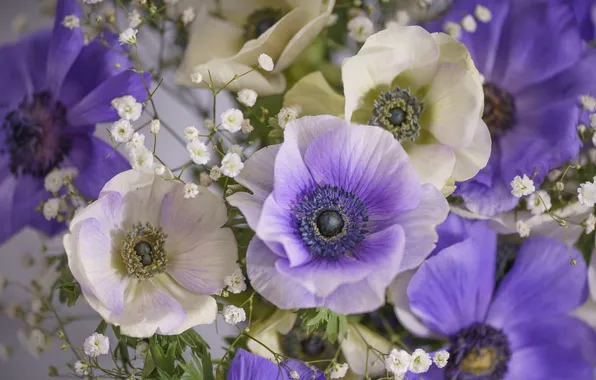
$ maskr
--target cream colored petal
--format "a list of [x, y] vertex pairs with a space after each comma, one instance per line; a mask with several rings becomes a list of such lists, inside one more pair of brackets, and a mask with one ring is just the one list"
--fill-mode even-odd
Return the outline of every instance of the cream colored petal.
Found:
[[266, 8], [279, 9], [285, 12], [289, 11], [290, 7], [281, 0], [219, 0], [219, 7], [218, 9], [222, 16], [240, 26], [245, 26], [248, 17], [255, 11]]
[[304, 116], [313, 116], [326, 114], [341, 117], [344, 110], [344, 98], [332, 89], [325, 79], [321, 72], [314, 72], [302, 78], [285, 94], [284, 101], [284, 107], [292, 106], [296, 105], [300, 107], [300, 114]]
[[453, 169], [452, 178], [456, 181], [460, 182], [474, 177], [481, 169], [485, 167], [490, 157], [492, 146], [491, 136], [487, 126], [482, 119], [478, 119], [478, 123], [472, 142], [468, 147], [459, 150], [455, 150], [455, 155], [456, 161]]
[[421, 183], [430, 183], [440, 190], [447, 184], [448, 180], [452, 173], [456, 160], [453, 149], [447, 146], [439, 144], [420, 145], [412, 144], [407, 148], [407, 152], [413, 165], [420, 177]]
[[[283, 352], [283, 349], [280, 344], [280, 335], [287, 335], [293, 327], [297, 318], [296, 314], [288, 311], [277, 310], [269, 317], [251, 327], [251, 329], [253, 336], [263, 343], [273, 351], [276, 352]], [[261, 345], [253, 340], [248, 340], [248, 347], [250, 351], [256, 354], [269, 359], [275, 359], [272, 353]]]
[[473, 138], [478, 125], [478, 121], [484, 100], [482, 94], [478, 90], [479, 84], [466, 70], [456, 63], [445, 63], [441, 64], [424, 100], [425, 107], [420, 122], [423, 128], [427, 129], [443, 144], [459, 149], [469, 146]]
[[[374, 376], [380, 376], [385, 370], [384, 359], [375, 351], [369, 351], [367, 357], [367, 345], [373, 347], [377, 350], [388, 355], [392, 347], [391, 343], [386, 339], [363, 326], [358, 324], [350, 324], [348, 330], [347, 338], [341, 340], [341, 347], [342, 353], [351, 370], [357, 374], [362, 375], [366, 372], [367, 366], [369, 375]], [[366, 359], [368, 356], [368, 363]]]

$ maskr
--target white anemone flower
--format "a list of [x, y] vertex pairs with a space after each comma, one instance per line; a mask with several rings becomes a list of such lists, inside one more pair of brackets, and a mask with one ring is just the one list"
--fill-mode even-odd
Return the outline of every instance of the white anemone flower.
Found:
[[213, 323], [218, 313], [216, 300], [211, 296], [225, 287], [225, 279], [237, 270], [237, 246], [232, 230], [221, 227], [228, 221], [224, 201], [204, 187], [194, 199], [184, 199], [184, 184], [162, 178], [151, 173], [141, 173], [130, 170], [117, 175], [104, 186], [97, 200], [77, 214], [70, 225], [70, 233], [64, 237], [64, 244], [71, 270], [89, 304], [109, 323], [120, 326], [123, 334], [134, 337], [148, 337], [156, 333], [166, 335], [178, 334], [197, 325]]
[[206, 80], [198, 84], [190, 81], [190, 75], [196, 67], [204, 78], [212, 79], [215, 87], [220, 88], [237, 75], [243, 74], [256, 67], [259, 56], [264, 53], [271, 57], [275, 65], [272, 71], [256, 70], [232, 81], [226, 88], [231, 91], [237, 92], [247, 87], [262, 95], [280, 94], [286, 89], [286, 80], [282, 74], [312, 42], [326, 26], [335, 4], [335, 0], [220, 0], [215, 7], [212, 1], [202, 1], [196, 7], [196, 18], [191, 28], [189, 44], [182, 63], [176, 75], [177, 82], [182, 85], [206, 87], [210, 82]]

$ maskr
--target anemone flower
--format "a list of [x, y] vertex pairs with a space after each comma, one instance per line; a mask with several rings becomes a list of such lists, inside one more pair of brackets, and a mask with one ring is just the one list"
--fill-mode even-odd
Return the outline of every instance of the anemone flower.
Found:
[[98, 38], [85, 46], [83, 31], [74, 20], [81, 18], [81, 11], [76, 0], [59, 0], [53, 30], [44, 30], [30, 35], [21, 40], [0, 47], [0, 84], [3, 89], [0, 94], [0, 188], [2, 192], [2, 220], [0, 224], [0, 244], [26, 225], [52, 236], [64, 228], [64, 224], [44, 219], [43, 214], [35, 210], [39, 203], [51, 197], [51, 193], [44, 189], [44, 177], [56, 168], [75, 168], [79, 174], [74, 183], [81, 193], [88, 198], [96, 198], [101, 188], [112, 176], [129, 167], [128, 162], [108, 145], [93, 136], [96, 123], [118, 120], [118, 114], [111, 106], [111, 101], [118, 96], [131, 95], [141, 101], [148, 97], [139, 75], [126, 69], [130, 64], [113, 33], [104, 32], [102, 42]]
[[313, 369], [301, 362], [293, 360], [287, 360], [278, 364], [262, 357], [251, 353], [243, 349], [238, 349], [231, 363], [228, 371], [227, 380], [251, 380], [255, 379], [284, 380], [294, 379], [299, 380], [325, 380], [324, 374], [317, 370]]

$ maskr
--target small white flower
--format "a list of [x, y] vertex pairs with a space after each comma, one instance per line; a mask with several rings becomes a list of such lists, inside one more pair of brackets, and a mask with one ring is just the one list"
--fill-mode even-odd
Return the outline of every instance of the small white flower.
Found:
[[184, 198], [188, 199], [195, 198], [199, 193], [199, 188], [196, 184], [189, 182], [185, 184], [184, 189]]
[[347, 27], [349, 32], [349, 36], [354, 40], [361, 43], [366, 41], [366, 39], [374, 33], [374, 25], [372, 21], [368, 17], [364, 16], [358, 16], [348, 21]]
[[223, 310], [223, 314], [225, 322], [229, 324], [236, 324], [246, 320], [246, 315], [244, 309], [237, 307], [233, 305], [226, 305]]
[[154, 157], [152, 152], [148, 150], [145, 146], [141, 146], [129, 153], [131, 165], [133, 169], [139, 172], [144, 173], [150, 173], [153, 171]]
[[241, 270], [237, 268], [232, 275], [225, 277], [224, 282], [226, 284], [227, 288], [231, 293], [238, 294], [246, 290], [247, 286], [245, 281], [246, 279]]
[[130, 141], [126, 144], [126, 146], [129, 151], [133, 151], [139, 148], [144, 146], [144, 144], [145, 136], [141, 133], [135, 132], [132, 137]]
[[103, 1], [104, 0], [83, 0], [83, 2], [90, 5], [99, 3]]
[[225, 111], [221, 114], [222, 124], [223, 128], [232, 133], [234, 133], [240, 130], [244, 119], [242, 111], [232, 108]]
[[211, 156], [207, 149], [207, 146], [199, 140], [197, 139], [189, 143], [188, 143], [186, 147], [188, 152], [190, 153], [191, 160], [195, 163], [199, 165], [204, 165], [210, 160]]
[[338, 14], [334, 13], [330, 15], [329, 16], [327, 20], [326, 26], [332, 26], [336, 24], [339, 18]]
[[589, 234], [595, 230], [596, 226], [596, 217], [594, 214], [590, 214], [586, 220], [585, 221], [585, 233], [588, 234]]
[[523, 238], [528, 237], [531, 231], [530, 226], [529, 228], [528, 224], [521, 220], [518, 220], [516, 224], [516, 229], [519, 235]]
[[216, 128], [215, 122], [211, 119], [207, 119], [205, 120], [204, 121], [204, 128], [211, 131], [211, 130], [215, 130]]
[[139, 341], [141, 342], [138, 342], [135, 348], [135, 357], [144, 360], [146, 357], [149, 349], [149, 345], [148, 343], [144, 341]]
[[293, 370], [289, 372], [289, 377], [293, 380], [300, 380], [300, 375], [297, 371]]
[[247, 134], [251, 133], [254, 129], [254, 128], [251, 124], [249, 119], [244, 119], [241, 124], [241, 129], [242, 133]]
[[233, 178], [240, 174], [241, 170], [244, 168], [244, 164], [241, 159], [240, 155], [236, 153], [227, 153], [223, 158], [221, 164], [221, 173], [228, 177]]
[[165, 172], [166, 169], [164, 165], [160, 164], [156, 164], [154, 167], [154, 171], [156, 175], [162, 176]]
[[199, 182], [201, 186], [206, 187], [210, 186], [213, 181], [210, 177], [210, 174], [205, 173], [207, 172], [201, 172], [199, 178]]
[[264, 70], [269, 72], [273, 71], [274, 67], [274, 63], [272, 59], [269, 55], [263, 53], [259, 55], [258, 60], [258, 64], [260, 68]]
[[155, 135], [157, 135], [160, 131], [161, 124], [159, 119], [153, 119], [150, 123], [150, 132]]
[[218, 181], [221, 177], [222, 174], [220, 169], [218, 166], [214, 165], [211, 169], [209, 174], [209, 178], [213, 181]]
[[258, 95], [254, 90], [250, 89], [243, 89], [238, 92], [237, 96], [237, 100], [244, 105], [248, 107], [253, 107], [257, 101]]
[[484, 23], [489, 23], [492, 19], [492, 14], [490, 10], [486, 7], [481, 5], [477, 5], [475, 9], [475, 15], [478, 20]]
[[132, 28], [127, 28], [127, 29], [120, 33], [118, 38], [121, 45], [126, 44], [132, 45], [136, 44], [137, 39], [136, 34], [137, 36], [137, 30]]
[[53, 193], [57, 193], [62, 187], [64, 183], [64, 179], [62, 170], [55, 169], [48, 173], [44, 180], [44, 188], [48, 191]]
[[438, 368], [444, 368], [447, 364], [450, 356], [449, 352], [445, 350], [440, 350], [442, 351], [439, 351], [434, 354], [433, 361]]
[[530, 195], [526, 201], [527, 205], [527, 209], [534, 215], [538, 215], [542, 214], [551, 209], [552, 205], [550, 196], [545, 190], [539, 190], [534, 193]]
[[462, 28], [460, 24], [450, 21], [448, 21], [444, 23], [443, 27], [443, 31], [450, 36], [458, 41], [461, 37], [462, 33]]
[[129, 27], [134, 29], [138, 27], [142, 22], [142, 18], [139, 12], [136, 9], [129, 13], [128, 17]]
[[60, 209], [61, 198], [53, 198], [48, 200], [44, 203], [43, 209], [43, 213], [46, 220], [51, 220], [57, 217]]
[[596, 113], [589, 115], [590, 125], [592, 128], [596, 129]]
[[334, 363], [330, 373], [330, 378], [333, 379], [337, 379], [345, 377], [346, 374], [348, 369], [349, 369], [349, 365], [346, 363], [341, 364], [339, 363]]
[[181, 20], [185, 26], [186, 25], [187, 25], [193, 21], [194, 21], [195, 17], [196, 17], [194, 8], [191, 7], [187, 7], [182, 13]]
[[297, 107], [283, 107], [279, 112], [277, 116], [278, 123], [281, 128], [284, 129], [289, 122], [296, 120], [298, 116], [299, 110]]
[[409, 371], [415, 373], [423, 373], [427, 372], [430, 367], [432, 363], [430, 355], [421, 349], [416, 349], [412, 354], [412, 359], [409, 366]]
[[189, 126], [184, 129], [184, 137], [187, 142], [191, 142], [199, 138], [199, 131], [193, 126]]
[[[1, 276], [0, 277], [0, 296], [3, 293], [8, 283], [8, 281], [5, 277]], [[227, 276], [226, 279], [228, 278]]]
[[89, 366], [87, 362], [81, 361], [76, 361], [74, 365], [74, 368], [77, 375], [81, 376], [85, 376], [89, 375], [89, 371], [88, 370]]
[[[578, 133], [583, 134], [587, 129], [586, 125], [584, 124], [578, 124], [576, 128], [577, 128]], [[594, 141], [594, 136], [592, 139], [593, 143]]]
[[3, 344], [0, 344], [0, 359], [4, 361], [9, 360], [11, 356], [11, 349]]
[[473, 16], [468, 14], [461, 20], [461, 24], [464, 30], [471, 33], [475, 32], [477, 28], [477, 24], [476, 21]]
[[75, 15], [69, 15], [65, 16], [61, 23], [63, 26], [71, 30], [80, 27], [80, 18]]
[[129, 121], [121, 119], [114, 123], [110, 131], [112, 137], [116, 142], [120, 143], [124, 143], [128, 142], [132, 138], [134, 131]]
[[411, 18], [408, 12], [404, 10], [401, 10], [397, 11], [394, 18], [396, 23], [400, 26], [406, 26], [410, 24]]
[[244, 148], [241, 146], [237, 144], [232, 144], [228, 149], [228, 153], [235, 153], [239, 155], [242, 155]]
[[109, 341], [108, 337], [98, 333], [94, 333], [85, 340], [83, 344], [83, 349], [86, 355], [93, 357], [97, 357], [101, 355], [107, 354], [109, 351]]
[[203, 77], [199, 70], [193, 70], [195, 71], [191, 72], [190, 77], [191, 82], [195, 84], [199, 84], [203, 81]]
[[113, 99], [111, 103], [112, 107], [116, 109], [120, 118], [126, 120], [131, 121], [135, 121], [139, 119], [142, 113], [143, 108], [142, 104], [138, 102], [133, 96], [129, 95], [124, 96]]
[[592, 207], [596, 204], [596, 181], [591, 182], [587, 182], [580, 184], [580, 186], [577, 190], [578, 194], [578, 198], [580, 205], [584, 205]]
[[517, 176], [509, 183], [512, 188], [511, 194], [518, 198], [531, 194], [535, 191], [535, 187], [532, 179], [528, 178], [527, 175], [523, 175], [523, 177]]
[[588, 111], [592, 112], [596, 111], [596, 98], [586, 94], [587, 95], [581, 95], [580, 98], [580, 102], [583, 108]]
[[385, 360], [385, 367], [388, 372], [395, 374], [402, 374], [406, 373], [409, 367], [412, 360], [412, 356], [403, 350], [392, 349], [389, 355]]

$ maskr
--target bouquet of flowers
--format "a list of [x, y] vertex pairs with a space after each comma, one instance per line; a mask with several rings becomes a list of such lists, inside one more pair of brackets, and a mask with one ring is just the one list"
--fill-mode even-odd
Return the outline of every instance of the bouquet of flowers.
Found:
[[[596, 214], [596, 0], [56, 0], [53, 28], [23, 35], [18, 41], [0, 46], [1, 200], [0, 244], [26, 227], [61, 242], [57, 248], [42, 247], [44, 273], [28, 284], [3, 276], [0, 285], [24, 288], [32, 298], [28, 304], [2, 304], [3, 311], [28, 323], [18, 339], [36, 357], [54, 343], [64, 350], [64, 363], [49, 367], [49, 376], [88, 379], [223, 380], [259, 379], [596, 380]], [[171, 124], [159, 99], [163, 91], [204, 120], [199, 127]], [[99, 324], [82, 343], [69, 338], [69, 324], [83, 317], [68, 308], [85, 303], [92, 308]], [[219, 356], [195, 328], [218, 323], [233, 327]], [[167, 155], [157, 153], [163, 128], [177, 139], [167, 149], [181, 152], [187, 162], [174, 168]], [[95, 130], [108, 130], [109, 141], [96, 137]], [[0, 353], [7, 359], [13, 348], [1, 344]]]

